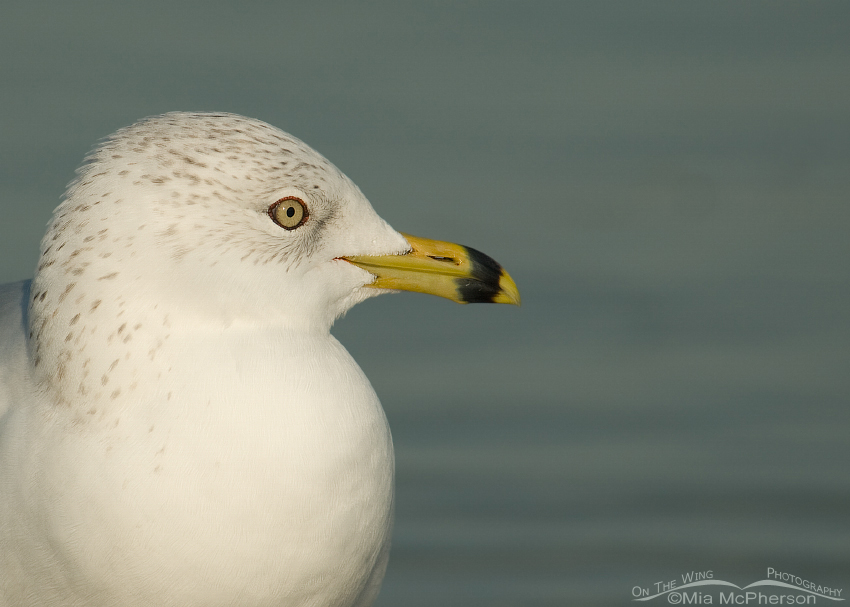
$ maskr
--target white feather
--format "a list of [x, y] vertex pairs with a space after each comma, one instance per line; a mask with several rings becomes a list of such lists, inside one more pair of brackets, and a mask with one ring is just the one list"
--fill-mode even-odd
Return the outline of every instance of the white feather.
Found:
[[[380, 291], [364, 288], [372, 276], [336, 258], [343, 255], [402, 253], [407, 241], [377, 216], [361, 192], [336, 168], [302, 142], [263, 123], [234, 115], [173, 113], [144, 120], [113, 135], [94, 151], [58, 208], [43, 242], [39, 269], [32, 283], [3, 286], [0, 300], [0, 605], [77, 606], [366, 606], [375, 598], [385, 569], [392, 521], [393, 457], [390, 434], [382, 408], [365, 375], [329, 331], [332, 321], [354, 304]], [[285, 231], [268, 218], [267, 207], [283, 196], [297, 196], [306, 202], [311, 217], [300, 229]]]

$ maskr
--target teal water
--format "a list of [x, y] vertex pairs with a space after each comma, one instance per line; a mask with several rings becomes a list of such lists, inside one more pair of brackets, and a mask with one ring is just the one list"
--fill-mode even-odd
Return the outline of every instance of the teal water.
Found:
[[742, 586], [763, 578], [769, 566], [850, 592], [850, 344], [850, 205], [850, 47], [847, 43], [850, 11], [845, 3], [726, 2], [460, 3], [293, 4], [204, 2], [120, 4], [50, 2], [6, 7], [0, 20], [2, 107], [0, 125], [0, 283], [31, 276], [45, 222], [85, 153], [97, 139], [145, 115], [178, 109], [225, 110], [261, 118], [304, 139], [352, 177], [388, 221], [403, 232], [464, 243], [490, 254], [508, 268], [522, 291], [523, 306], [463, 306], [412, 294], [383, 297], [357, 306], [333, 329], [371, 378], [393, 426], [398, 462], [397, 522], [392, 558], [378, 606], [614, 605], [631, 603], [631, 590], [700, 570]]
[[[625, 605], [632, 587], [675, 578], [689, 571], [713, 570], [716, 577], [742, 586], [764, 578], [766, 567], [799, 572], [840, 587], [846, 576], [850, 542], [847, 429], [850, 425], [846, 396], [846, 324], [841, 328], [847, 291], [796, 290], [780, 285], [673, 294], [636, 290], [615, 291], [580, 288], [536, 288], [530, 284], [521, 310], [488, 310], [484, 321], [476, 313], [400, 296], [406, 302], [374, 301], [353, 310], [335, 331], [360, 360], [381, 395], [394, 430], [398, 461], [398, 518], [393, 556], [380, 605]], [[492, 322], [500, 332], [482, 336], [476, 329]], [[808, 311], [819, 320], [786, 313], [788, 309]]]

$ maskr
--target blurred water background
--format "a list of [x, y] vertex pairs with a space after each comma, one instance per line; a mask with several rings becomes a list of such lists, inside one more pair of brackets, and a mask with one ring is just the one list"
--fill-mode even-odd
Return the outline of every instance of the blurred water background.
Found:
[[393, 551], [379, 606], [617, 605], [631, 603], [631, 589], [699, 569], [744, 587], [774, 567], [850, 593], [850, 281], [850, 5], [843, 2], [736, 1], [728, 2], [158, 2], [8, 2], [0, 10], [0, 283], [31, 277], [45, 223], [75, 168], [96, 140], [141, 117], [172, 110], [232, 111], [265, 120], [307, 141], [348, 174], [394, 227], [413, 234], [460, 242], [489, 253], [507, 267], [522, 290], [523, 306], [466, 306], [410, 294], [383, 297], [356, 307], [333, 330], [369, 375], [388, 412], [397, 448], [397, 520]]

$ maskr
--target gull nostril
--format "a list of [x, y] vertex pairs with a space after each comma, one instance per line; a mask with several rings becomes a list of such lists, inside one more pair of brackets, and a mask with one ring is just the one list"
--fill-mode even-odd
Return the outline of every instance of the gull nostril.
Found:
[[459, 265], [458, 261], [454, 258], [453, 257], [439, 256], [431, 256], [429, 255], [428, 257], [437, 261], [453, 263], [456, 265]]

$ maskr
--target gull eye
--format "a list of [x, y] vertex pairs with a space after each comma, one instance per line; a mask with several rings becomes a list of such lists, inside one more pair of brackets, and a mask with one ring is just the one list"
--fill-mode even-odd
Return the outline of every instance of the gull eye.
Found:
[[301, 226], [307, 219], [309, 215], [305, 203], [300, 199], [296, 197], [287, 197], [277, 201], [270, 206], [268, 210], [268, 214], [275, 223], [287, 230], [292, 230]]

